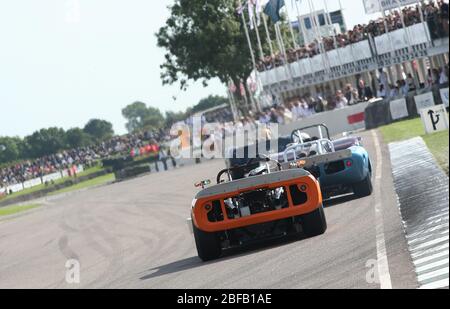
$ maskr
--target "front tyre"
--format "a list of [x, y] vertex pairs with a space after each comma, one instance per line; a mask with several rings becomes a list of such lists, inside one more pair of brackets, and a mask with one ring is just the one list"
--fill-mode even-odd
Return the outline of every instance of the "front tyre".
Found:
[[320, 208], [309, 214], [304, 215], [301, 217], [302, 221], [302, 227], [304, 232], [307, 237], [313, 237], [321, 235], [325, 233], [327, 229], [327, 223], [323, 206], [321, 204]]
[[195, 241], [199, 258], [204, 261], [209, 261], [217, 259], [221, 256], [222, 250], [219, 239], [215, 233], [210, 233], [204, 232], [200, 230], [196, 227], [193, 222], [193, 229]]
[[362, 181], [353, 185], [353, 190], [355, 195], [359, 198], [361, 198], [369, 196], [373, 193], [373, 186], [371, 178], [371, 174], [369, 173], [366, 178]]

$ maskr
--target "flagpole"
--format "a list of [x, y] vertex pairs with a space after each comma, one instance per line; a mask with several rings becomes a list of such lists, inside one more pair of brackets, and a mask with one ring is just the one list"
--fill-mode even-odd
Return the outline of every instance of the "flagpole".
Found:
[[295, 36], [293, 28], [291, 21], [289, 12], [288, 7], [289, 6], [285, 5], [285, 9], [289, 25], [289, 27], [293, 43], [293, 46], [296, 50], [298, 48], [298, 44], [296, 38], [295, 40]]
[[[306, 33], [306, 32], [303, 21], [301, 17], [299, 6], [297, 2], [297, 0], [294, 0], [296, 8], [297, 13], [297, 17], [299, 25], [299, 30], [301, 29], [303, 35], [304, 41], [304, 46], [306, 46], [308, 42], [307, 43], [308, 39]], [[311, 68], [313, 67], [311, 56], [310, 58], [308, 54], [308, 56], [307, 58]]]
[[331, 69], [329, 64], [326, 59], [326, 55], [324, 46], [322, 36], [320, 32], [320, 22], [318, 18], [317, 13], [315, 10], [315, 7], [312, 0], [308, 0], [310, 5], [310, 9], [312, 9], [312, 13], [314, 20], [315, 25], [316, 23], [316, 31], [318, 36], [317, 38], [319, 46], [319, 49], [326, 71], [330, 71]]
[[301, 18], [300, 11], [297, 1], [298, 0], [293, 0], [295, 4], [297, 13], [297, 17], [299, 25], [299, 32], [301, 31], [302, 36], [303, 34], [304, 42], [305, 47], [307, 44], [307, 40], [306, 31], [305, 31], [303, 22]]
[[[253, 65], [253, 69], [256, 71], [257, 69], [255, 57], [249, 33], [247, 27], [246, 19], [245, 18], [245, 14], [244, 9], [241, 14], [241, 16], [243, 23], [244, 29], [248, 44], [250, 52]], [[257, 107], [253, 99], [253, 98], [252, 94], [248, 94], [250, 95], [250, 99], [254, 109], [257, 110]], [[240, 0], [238, 0], [240, 8], [241, 6], [242, 8], [242, 1]], [[245, 84], [246, 86], [247, 81], [243, 81]]]
[[266, 17], [264, 13], [262, 13], [263, 21], [266, 34], [269, 45], [270, 50], [271, 54], [271, 57], [275, 57], [274, 52], [272, 41], [268, 27]]
[[[263, 61], [264, 61], [264, 54], [263, 50], [260, 36], [259, 31], [259, 29], [256, 21], [254, 17], [253, 19], [253, 23], [255, 30], [258, 44], [260, 56], [260, 60]], [[259, 14], [257, 11], [256, 14]]]
[[[260, 61], [263, 63], [264, 69], [265, 72], [266, 70], [264, 63], [264, 54], [263, 50], [260, 36], [259, 32], [259, 28], [258, 26], [255, 18], [253, 18], [253, 23], [255, 30], [258, 44], [260, 56]], [[255, 70], [255, 76], [258, 87], [260, 87], [263, 91], [264, 89], [264, 87], [262, 85], [261, 79], [259, 78], [259, 74], [258, 70]], [[260, 112], [261, 108], [259, 100], [256, 100], [257, 108]], [[256, 14], [260, 14], [257, 12], [256, 10]]]

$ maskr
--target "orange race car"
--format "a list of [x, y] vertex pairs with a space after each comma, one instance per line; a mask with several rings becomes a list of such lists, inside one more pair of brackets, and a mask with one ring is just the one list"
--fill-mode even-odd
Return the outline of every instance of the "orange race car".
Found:
[[[246, 165], [222, 170], [217, 177], [217, 185], [205, 188], [212, 181], [203, 181], [195, 186], [204, 188], [196, 196], [193, 202], [191, 215], [194, 236], [199, 257], [204, 261], [220, 258], [223, 250], [266, 239], [282, 237], [303, 232], [307, 237], [313, 237], [325, 233], [327, 225], [322, 202], [322, 196], [319, 183], [310, 173], [292, 164], [283, 166], [279, 163], [266, 158], [251, 159]], [[226, 176], [228, 180], [222, 180]]]

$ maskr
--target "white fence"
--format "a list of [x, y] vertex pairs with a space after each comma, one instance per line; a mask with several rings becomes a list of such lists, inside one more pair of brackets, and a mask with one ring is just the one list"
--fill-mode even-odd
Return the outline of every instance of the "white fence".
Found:
[[70, 174], [76, 173], [78, 174], [84, 171], [84, 167], [81, 165], [75, 166], [71, 169], [67, 169], [47, 175], [46, 175], [41, 178], [37, 178], [26, 181], [22, 183], [11, 185], [5, 188], [0, 188], [0, 196], [3, 195], [9, 194], [10, 192], [15, 193], [38, 186], [44, 184], [48, 182], [56, 181], [61, 179], [69, 177]]
[[418, 45], [426, 43], [429, 41], [429, 32], [427, 24], [417, 24], [404, 29], [400, 29], [381, 36], [375, 38], [375, 44], [378, 55], [386, 54], [398, 50], [406, 48], [410, 46]]
[[[436, 50], [429, 44], [431, 36], [428, 27], [427, 23], [419, 23], [405, 29], [401, 29], [370, 39], [352, 44], [345, 47], [332, 50], [324, 54], [318, 55], [311, 58], [301, 59], [293, 63], [259, 73], [262, 84], [265, 87], [274, 86], [275, 88], [288, 81], [294, 79], [298, 81], [304, 81], [303, 86], [312, 85], [335, 79], [336, 75], [342, 77], [380, 68], [433, 54]], [[336, 74], [328, 74], [326, 69], [332, 69]], [[402, 57], [397, 57], [396, 53], [401, 53]], [[448, 45], [444, 51], [448, 53]]]

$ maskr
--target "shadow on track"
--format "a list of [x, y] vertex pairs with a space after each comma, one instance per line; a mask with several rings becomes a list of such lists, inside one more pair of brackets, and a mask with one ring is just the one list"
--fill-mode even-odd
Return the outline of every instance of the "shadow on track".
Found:
[[192, 257], [173, 262], [168, 264], [153, 268], [147, 271], [151, 273], [140, 278], [140, 280], [146, 280], [193, 269], [231, 260], [264, 251], [284, 246], [293, 243], [307, 239], [304, 235], [294, 235], [290, 236], [261, 241], [241, 247], [224, 250], [222, 257], [217, 260], [209, 262], [203, 262], [197, 257]]
[[350, 202], [359, 199], [353, 194], [346, 194], [348, 195], [344, 195], [327, 200], [323, 202], [325, 208], [328, 208], [336, 206]]

